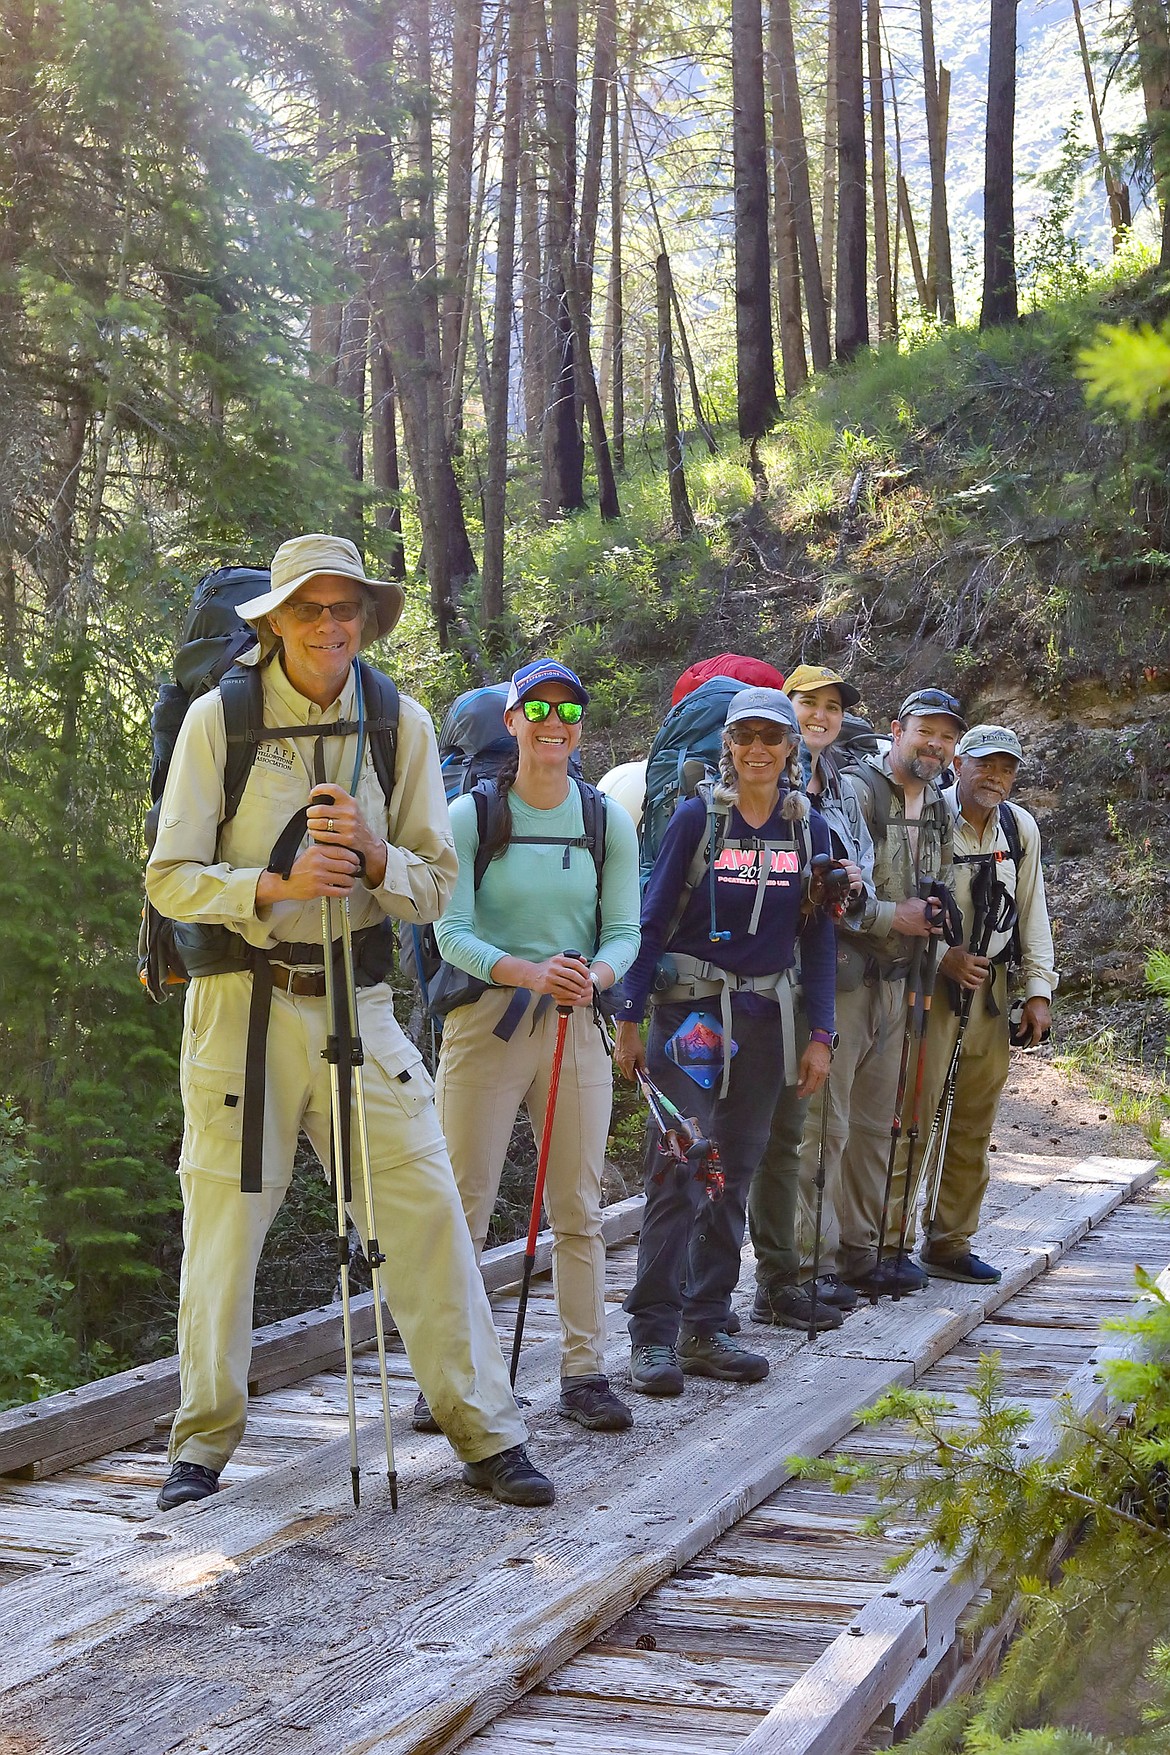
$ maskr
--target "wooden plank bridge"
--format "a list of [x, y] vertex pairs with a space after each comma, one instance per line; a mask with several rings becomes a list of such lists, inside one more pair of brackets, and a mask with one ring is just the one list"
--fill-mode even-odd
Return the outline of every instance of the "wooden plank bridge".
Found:
[[[1057, 1396], [1086, 1412], [1105, 1408], [1096, 1367], [1110, 1345], [1098, 1321], [1132, 1305], [1135, 1261], [1156, 1272], [1170, 1262], [1170, 1221], [1158, 1214], [1149, 1163], [1053, 1151], [999, 1155], [978, 1247], [1005, 1271], [992, 1289], [937, 1282], [917, 1297], [862, 1309], [811, 1347], [793, 1332], [749, 1327], [750, 1263], [737, 1296], [749, 1337], [773, 1362], [766, 1382], [743, 1387], [692, 1379], [677, 1402], [634, 1397], [636, 1429], [624, 1435], [591, 1435], [557, 1417], [558, 1331], [548, 1278], [534, 1284], [521, 1377], [537, 1456], [558, 1484], [557, 1505], [541, 1512], [505, 1508], [462, 1486], [445, 1441], [409, 1431], [415, 1386], [400, 1348], [390, 1357], [402, 1501], [392, 1516], [381, 1472], [376, 1361], [367, 1351], [357, 1361], [364, 1501], [350, 1505], [337, 1310], [313, 1313], [258, 1333], [249, 1429], [216, 1498], [164, 1516], [154, 1511], [177, 1376], [171, 1360], [0, 1417], [0, 1755], [366, 1755], [537, 1755], [843, 1755], [879, 1747], [927, 1701], [971, 1680], [995, 1651], [995, 1632], [976, 1642], [965, 1629], [980, 1592], [932, 1554], [891, 1580], [883, 1566], [902, 1544], [858, 1534], [871, 1501], [791, 1478], [792, 1455], [893, 1450], [906, 1439], [898, 1431], [854, 1431], [858, 1413], [889, 1386], [913, 1383], [948, 1394], [963, 1414], [981, 1351], [1000, 1350], [1010, 1391], [1034, 1413], [1033, 1454], [1060, 1442]], [[608, 1209], [609, 1365], [620, 1388], [628, 1354], [621, 1300], [633, 1279], [639, 1201]], [[501, 1331], [511, 1333], [520, 1244], [484, 1257]]]

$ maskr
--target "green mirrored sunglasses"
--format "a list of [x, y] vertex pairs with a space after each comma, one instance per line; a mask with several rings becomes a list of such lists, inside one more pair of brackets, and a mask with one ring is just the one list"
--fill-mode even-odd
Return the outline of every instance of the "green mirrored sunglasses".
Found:
[[[553, 705], [543, 700], [536, 698], [524, 700], [521, 705], [524, 716], [529, 722], [540, 723], [547, 719], [553, 710]], [[555, 703], [555, 712], [563, 724], [572, 725], [580, 723], [584, 709], [580, 703], [571, 701]]]

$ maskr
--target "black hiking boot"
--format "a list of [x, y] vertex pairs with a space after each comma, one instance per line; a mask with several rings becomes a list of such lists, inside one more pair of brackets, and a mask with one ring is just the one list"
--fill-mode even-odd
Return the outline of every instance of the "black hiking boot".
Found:
[[814, 1313], [810, 1287], [805, 1284], [775, 1284], [769, 1287], [758, 1286], [751, 1314], [752, 1323], [781, 1326], [806, 1331], [812, 1319], [818, 1332], [843, 1326], [844, 1317], [841, 1310], [823, 1296], [819, 1287]]
[[736, 1382], [756, 1382], [768, 1377], [770, 1367], [768, 1359], [739, 1346], [724, 1332], [717, 1331], [710, 1335], [692, 1335], [680, 1338], [678, 1349], [679, 1364], [683, 1373]]
[[501, 1503], [530, 1507], [551, 1505], [556, 1497], [553, 1482], [534, 1466], [522, 1445], [516, 1445], [479, 1461], [463, 1463], [462, 1479], [465, 1484], [486, 1489]]
[[843, 1312], [848, 1313], [856, 1308], [860, 1300], [857, 1292], [835, 1273], [818, 1277], [818, 1302], [827, 1302]]
[[557, 1411], [561, 1416], [575, 1421], [590, 1430], [614, 1432], [628, 1430], [634, 1423], [631, 1409], [611, 1390], [607, 1377], [600, 1375], [562, 1379]]
[[157, 1506], [165, 1511], [185, 1503], [198, 1501], [217, 1493], [219, 1483], [219, 1472], [206, 1466], [180, 1460], [175, 1463], [156, 1500]]

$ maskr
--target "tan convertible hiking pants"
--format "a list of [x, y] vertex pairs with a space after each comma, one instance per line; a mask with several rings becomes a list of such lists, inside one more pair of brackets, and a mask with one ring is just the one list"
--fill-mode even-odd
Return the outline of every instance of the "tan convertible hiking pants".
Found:
[[[547, 1170], [545, 1202], [553, 1235], [553, 1284], [562, 1330], [562, 1377], [605, 1374], [605, 1251], [601, 1227], [601, 1181], [612, 1103], [612, 1077], [609, 1059], [589, 1009], [576, 1007], [569, 1020]], [[514, 989], [491, 989], [472, 1004], [454, 1009], [445, 1019], [436, 1093], [437, 1107], [477, 1254], [485, 1241], [514, 1122], [521, 1104], [526, 1105], [538, 1143], [543, 1127], [557, 1027], [557, 1009], [550, 1004], [533, 1031], [533, 1001], [507, 1043], [492, 1034], [512, 999]]]
[[[171, 1432], [170, 1456], [220, 1470], [239, 1442], [245, 1427], [256, 1268], [265, 1237], [288, 1189], [298, 1133], [303, 1128], [323, 1164], [329, 1164], [331, 1079], [322, 1053], [327, 1033], [326, 1000], [274, 992], [267, 1046], [263, 1192], [243, 1195], [239, 1188], [245, 1049], [252, 976], [244, 971], [192, 980], [186, 1000], [181, 1076], [186, 1122], [180, 1166], [184, 1206], [184, 1241], [178, 1329], [182, 1403]], [[396, 1022], [389, 988], [378, 986], [358, 991], [376, 1228], [384, 1254], [383, 1287], [419, 1385], [461, 1459], [475, 1462], [523, 1441], [527, 1432], [516, 1406], [421, 1059]], [[364, 1237], [355, 1127], [353, 1220]]]

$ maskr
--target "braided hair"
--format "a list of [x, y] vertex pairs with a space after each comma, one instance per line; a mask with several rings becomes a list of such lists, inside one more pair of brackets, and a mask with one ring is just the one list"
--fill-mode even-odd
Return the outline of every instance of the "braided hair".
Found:
[[519, 762], [519, 747], [515, 744], [505, 755], [501, 766], [494, 778], [495, 796], [494, 807], [490, 813], [487, 835], [480, 848], [488, 853], [489, 862], [503, 856], [510, 845], [513, 832], [513, 821], [508, 798], [508, 794], [517, 777]]

